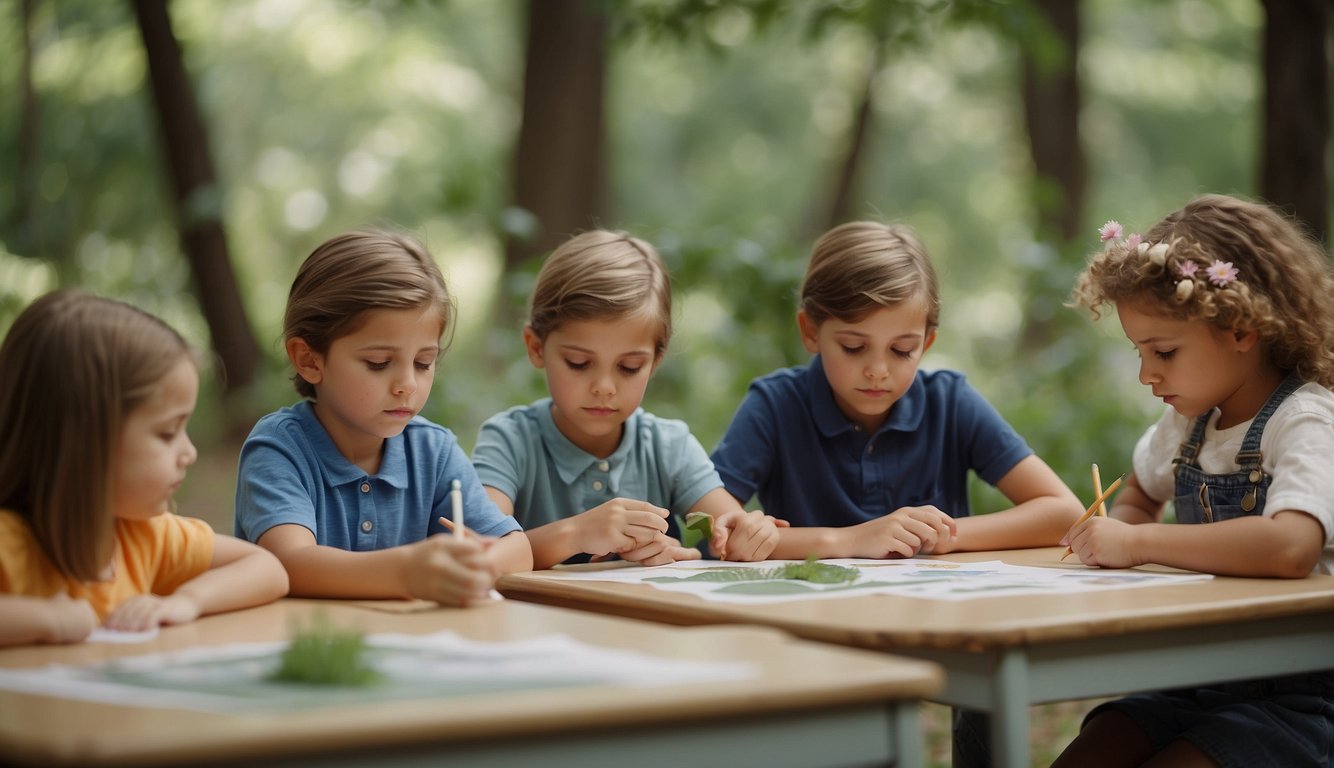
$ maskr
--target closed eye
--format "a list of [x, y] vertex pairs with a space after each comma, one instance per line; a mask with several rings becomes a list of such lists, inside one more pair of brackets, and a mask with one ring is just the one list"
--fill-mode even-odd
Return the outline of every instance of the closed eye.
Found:
[[366, 364], [369, 370], [374, 371], [379, 371], [384, 370], [389, 366], [389, 361], [375, 361], [367, 360]]
[[577, 362], [566, 359], [564, 362], [571, 370], [581, 371], [587, 369], [589, 364], [588, 361]]
[[845, 354], [852, 355], [858, 354], [865, 349], [865, 345], [853, 346], [849, 346], [840, 344], [840, 347]]
[[619, 365], [618, 367], [624, 374], [632, 376], [637, 374], [642, 370], [642, 366], [637, 366]]

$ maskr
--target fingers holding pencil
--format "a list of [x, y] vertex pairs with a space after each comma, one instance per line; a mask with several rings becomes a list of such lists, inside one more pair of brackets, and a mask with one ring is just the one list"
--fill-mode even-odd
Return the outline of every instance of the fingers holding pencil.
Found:
[[[1095, 500], [1071, 527], [1072, 529], [1087, 520], [1096, 513], [1105, 515], [1104, 503], [1119, 489], [1126, 475], [1122, 474], [1103, 491], [1099, 493]], [[1072, 548], [1068, 547], [1060, 559], [1063, 560], [1073, 552]], [[1095, 467], [1095, 486], [1100, 482], [1096, 475], [1096, 464]]]

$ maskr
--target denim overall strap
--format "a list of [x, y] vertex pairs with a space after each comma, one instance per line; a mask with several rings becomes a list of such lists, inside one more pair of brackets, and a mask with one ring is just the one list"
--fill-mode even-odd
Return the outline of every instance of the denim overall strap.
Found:
[[1207, 474], [1199, 467], [1198, 456], [1212, 411], [1197, 418], [1188, 437], [1174, 460], [1176, 480], [1175, 487], [1174, 512], [1178, 523], [1207, 523], [1262, 513], [1266, 494], [1272, 478], [1263, 472], [1260, 440], [1267, 422], [1283, 401], [1304, 382], [1295, 376], [1289, 376], [1274, 390], [1253, 419], [1235, 459], [1239, 470], [1229, 473]]

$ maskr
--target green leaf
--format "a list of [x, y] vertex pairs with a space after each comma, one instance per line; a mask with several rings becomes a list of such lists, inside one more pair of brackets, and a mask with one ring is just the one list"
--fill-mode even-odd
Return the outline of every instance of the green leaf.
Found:
[[706, 513], [701, 511], [688, 512], [683, 521], [679, 515], [675, 516], [678, 528], [681, 534], [681, 545], [688, 548], [696, 547], [702, 542], [708, 542], [712, 537], [712, 517]]

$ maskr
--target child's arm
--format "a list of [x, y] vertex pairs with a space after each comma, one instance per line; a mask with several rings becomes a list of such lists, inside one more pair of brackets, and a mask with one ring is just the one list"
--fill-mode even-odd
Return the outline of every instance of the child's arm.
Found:
[[1116, 496], [1114, 504], [1109, 504], [1109, 516], [1127, 523], [1136, 524], [1160, 522], [1164, 512], [1165, 504], [1150, 497], [1143, 489], [1133, 471], [1127, 476], [1126, 481]]
[[1055, 545], [1084, 511], [1077, 497], [1042, 459], [1035, 455], [1030, 455], [1018, 463], [995, 485], [1014, 505], [1011, 509], [959, 519], [957, 540], [951, 548], [927, 550], [930, 554], [943, 554], [950, 551], [971, 551], [994, 550]]
[[180, 624], [192, 621], [200, 616], [245, 608], [273, 601], [288, 593], [288, 577], [281, 563], [270, 553], [251, 543], [221, 534], [214, 536], [212, 559], [208, 570], [182, 585], [168, 596], [138, 595], [123, 602], [108, 615], [105, 624], [112, 629], [136, 631], [163, 624]]
[[1085, 564], [1117, 568], [1152, 563], [1226, 576], [1301, 578], [1309, 575], [1321, 557], [1325, 535], [1321, 522], [1300, 511], [1284, 510], [1270, 516], [1253, 515], [1206, 524], [1184, 525], [1151, 523], [1132, 525], [1117, 519], [1094, 516], [1073, 528], [1067, 538], [1069, 545]]
[[85, 640], [98, 624], [98, 616], [86, 600], [74, 600], [63, 592], [47, 598], [0, 594], [0, 646], [7, 646], [37, 643], [71, 643]]
[[448, 605], [462, 605], [487, 600], [495, 578], [485, 550], [495, 540], [478, 536], [460, 537], [437, 535], [410, 544], [373, 551], [355, 552], [317, 544], [314, 534], [302, 525], [284, 524], [272, 527], [260, 537], [259, 544], [276, 555], [291, 578], [291, 596], [365, 599], [420, 598]]
[[[645, 547], [653, 545], [656, 536], [667, 531], [667, 510], [642, 501], [617, 498], [576, 515], [524, 531], [532, 548], [533, 569], [543, 570], [563, 562], [573, 555], [584, 553], [595, 555], [618, 554], [641, 554]], [[487, 493], [502, 513], [513, 515], [513, 501], [495, 487], [484, 486]]]
[[722, 560], [745, 561], [767, 560], [779, 542], [779, 529], [789, 527], [787, 521], [777, 519], [759, 512], [747, 513], [738, 500], [723, 488], [719, 487], [707, 493], [692, 506], [693, 510], [706, 512], [713, 518], [710, 548], [713, 555]]

